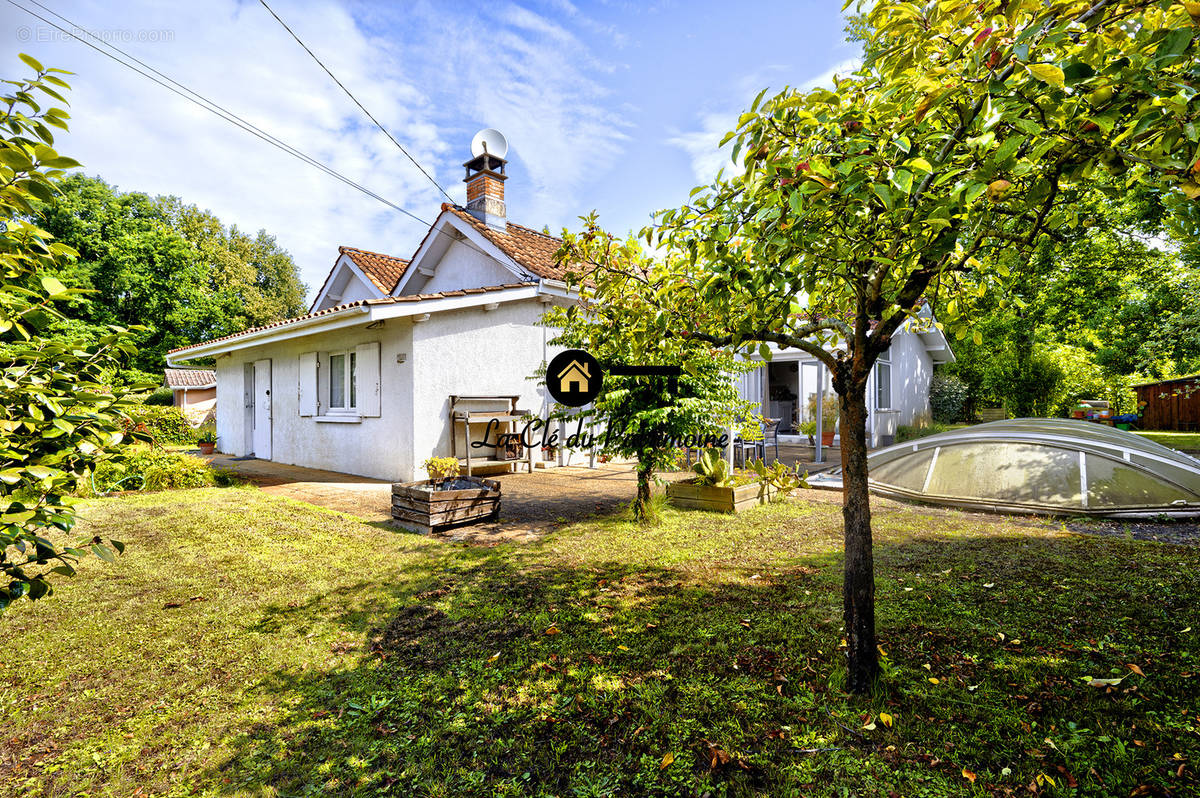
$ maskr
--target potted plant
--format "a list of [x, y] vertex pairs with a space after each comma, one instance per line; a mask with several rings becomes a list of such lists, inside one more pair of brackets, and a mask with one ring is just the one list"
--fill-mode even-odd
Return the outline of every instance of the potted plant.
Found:
[[730, 474], [728, 462], [723, 458], [721, 450], [714, 448], [706, 448], [692, 468], [696, 476], [686, 481], [669, 483], [666, 492], [671, 503], [678, 507], [726, 512], [737, 512], [764, 501], [760, 484], [746, 474]]
[[197, 444], [201, 454], [212, 454], [215, 450], [217, 439], [216, 430], [211, 427], [203, 427], [198, 431], [197, 440]]
[[[839, 409], [837, 396], [827, 393], [822, 403], [822, 445], [827, 447], [832, 445], [839, 416]], [[808, 414], [811, 420], [816, 414], [817, 393], [809, 396], [808, 405]], [[813, 433], [815, 436], [815, 421], [813, 421]]]
[[499, 482], [472, 476], [460, 476], [460, 462], [455, 457], [430, 457], [422, 464], [428, 475], [426, 480], [392, 484], [392, 517], [399, 525], [419, 531], [429, 532], [438, 527], [453, 524], [475, 523], [487, 519], [493, 519], [499, 516], [501, 491]]
[[799, 426], [800, 433], [806, 435], [809, 441], [809, 445], [815, 445], [816, 422], [814, 420], [810, 420], [801, 423]]

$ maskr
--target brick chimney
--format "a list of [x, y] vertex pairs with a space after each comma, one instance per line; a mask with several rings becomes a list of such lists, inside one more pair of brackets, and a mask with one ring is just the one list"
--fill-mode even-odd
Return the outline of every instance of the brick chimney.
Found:
[[507, 160], [485, 152], [464, 164], [466, 169], [467, 199], [466, 210], [491, 227], [502, 232], [506, 232], [506, 212], [504, 196], [504, 182], [507, 178], [504, 172]]

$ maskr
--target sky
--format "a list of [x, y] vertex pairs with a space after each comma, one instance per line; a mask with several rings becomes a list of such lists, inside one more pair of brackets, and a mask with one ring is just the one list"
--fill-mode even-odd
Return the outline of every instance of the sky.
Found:
[[[838, 0], [785, 0], [753, 3], [656, 0], [534, 0], [361, 2], [328, 0], [266, 0], [277, 13], [457, 203], [465, 202], [464, 169], [471, 138], [482, 127], [497, 127], [509, 140], [506, 195], [508, 220], [557, 233], [594, 209], [615, 233], [640, 229], [657, 209], [681, 205], [692, 187], [709, 181], [729, 158], [716, 145], [761, 88], [827, 84], [833, 73], [851, 70], [858, 50], [846, 42]], [[6, 1], [0, 9], [0, 77], [15, 78], [29, 72], [16, 55], [28, 52], [45, 65], [71, 70], [71, 132], [56, 136], [56, 149], [122, 190], [176, 195], [249, 232], [266, 229], [293, 255], [312, 298], [343, 245], [409, 257], [421, 240], [425, 226], [252, 136], [65, 35]], [[69, 29], [51, 10], [430, 223], [445, 198], [399, 149], [378, 130], [257, 0], [206, 0], [202, 2], [37, 0], [12, 0]]]

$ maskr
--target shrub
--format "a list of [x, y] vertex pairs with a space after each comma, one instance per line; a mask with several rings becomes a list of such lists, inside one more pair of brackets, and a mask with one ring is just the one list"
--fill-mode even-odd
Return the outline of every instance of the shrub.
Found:
[[195, 442], [196, 433], [187, 419], [178, 408], [149, 405], [131, 408], [127, 419], [122, 422], [126, 432], [139, 432], [149, 435], [157, 444], [186, 444]]
[[901, 443], [912, 440], [947, 431], [952, 427], [938, 422], [933, 422], [922, 426], [910, 426], [902, 425], [897, 428], [895, 439], [895, 443]]
[[957, 377], [938, 373], [934, 375], [930, 383], [929, 396], [930, 406], [934, 422], [953, 423], [963, 420], [964, 412], [969, 393], [969, 386]]
[[431, 457], [424, 461], [423, 466], [427, 472], [431, 481], [439, 481], [457, 476], [459, 472], [459, 463], [457, 459], [453, 457]]
[[173, 406], [174, 400], [174, 393], [172, 389], [165, 387], [159, 387], [146, 396], [144, 400], [144, 405], [151, 406]]
[[82, 491], [104, 493], [127, 490], [161, 490], [202, 487], [233, 484], [228, 474], [214, 470], [203, 460], [194, 456], [153, 447], [138, 446], [127, 448], [122, 454], [98, 464], [91, 476], [91, 484], [82, 486]]

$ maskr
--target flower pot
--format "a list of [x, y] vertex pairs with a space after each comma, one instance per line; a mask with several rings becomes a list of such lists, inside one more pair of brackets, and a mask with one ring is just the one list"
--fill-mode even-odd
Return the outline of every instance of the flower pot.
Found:
[[216, 442], [200, 442], [197, 444], [201, 454], [212, 454], [215, 450]]
[[822, 446], [829, 447], [833, 445], [833, 441], [835, 432], [831, 431], [822, 431]]

